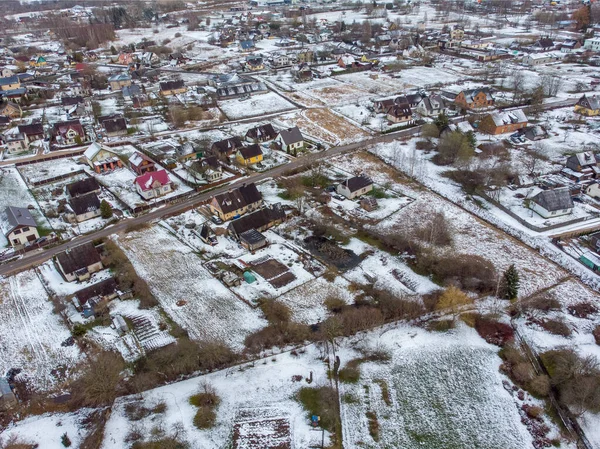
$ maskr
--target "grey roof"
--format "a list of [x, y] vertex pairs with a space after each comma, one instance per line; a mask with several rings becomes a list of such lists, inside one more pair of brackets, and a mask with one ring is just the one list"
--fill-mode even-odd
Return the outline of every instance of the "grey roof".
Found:
[[25, 226], [29, 226], [36, 227], [37, 225], [28, 209], [16, 207], [8, 206], [4, 210], [0, 216], [0, 226], [4, 234], [7, 235], [18, 227]]
[[18, 84], [19, 82], [19, 78], [15, 75], [8, 77], [0, 78], [0, 85], [5, 85]]
[[12, 391], [8, 382], [4, 377], [0, 377], [0, 397], [12, 395]]
[[249, 230], [244, 232], [239, 235], [240, 240], [244, 241], [250, 245], [254, 245], [266, 240], [265, 236], [255, 229], [251, 229]]
[[368, 178], [364, 176], [356, 176], [346, 180], [341, 184], [346, 186], [351, 192], [355, 192], [374, 183]]
[[545, 209], [549, 212], [573, 208], [573, 202], [568, 188], [564, 187], [565, 188], [559, 188], [543, 191], [534, 196], [531, 200]]
[[92, 242], [86, 244], [80, 245], [58, 254], [56, 257], [65, 274], [70, 274], [101, 261], [101, 258]]
[[86, 213], [91, 212], [97, 211], [100, 207], [100, 201], [98, 197], [95, 192], [91, 192], [86, 194], [74, 197], [70, 199], [70, 205], [73, 211], [77, 215], [81, 215]]
[[298, 127], [296, 125], [295, 127], [280, 131], [281, 138], [286, 145], [290, 145], [298, 142], [302, 142], [304, 139]]

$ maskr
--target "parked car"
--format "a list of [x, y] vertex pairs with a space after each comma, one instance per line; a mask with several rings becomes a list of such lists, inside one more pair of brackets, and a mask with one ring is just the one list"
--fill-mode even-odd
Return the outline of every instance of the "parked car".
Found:
[[223, 222], [219, 217], [215, 216], [211, 216], [210, 218], [213, 223], [217, 225], [219, 225], [223, 224]]

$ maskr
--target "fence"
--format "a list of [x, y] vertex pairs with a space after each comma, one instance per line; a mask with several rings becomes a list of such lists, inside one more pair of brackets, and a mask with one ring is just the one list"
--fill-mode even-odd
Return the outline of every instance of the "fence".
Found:
[[20, 166], [33, 164], [52, 160], [57, 159], [78, 156], [84, 153], [86, 149], [82, 147], [81, 149], [72, 151], [67, 153], [62, 153], [42, 158], [36, 158], [31, 160], [16, 162], [14, 166]]
[[43, 185], [52, 183], [60, 180], [65, 179], [76, 176], [76, 175], [85, 174], [85, 170], [81, 169], [74, 172], [71, 172], [60, 175], [50, 178], [45, 179], [40, 181], [33, 181], [29, 183], [31, 186], [36, 187]]

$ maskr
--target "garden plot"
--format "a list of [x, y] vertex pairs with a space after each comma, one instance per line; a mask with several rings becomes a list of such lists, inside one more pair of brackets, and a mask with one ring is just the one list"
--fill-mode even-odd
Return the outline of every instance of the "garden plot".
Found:
[[[320, 446], [322, 433], [311, 429], [308, 413], [292, 398], [300, 388], [308, 385], [305, 380], [312, 371], [313, 379], [311, 386], [329, 384], [325, 371], [325, 366], [320, 359], [321, 353], [313, 346], [309, 346], [304, 353], [295, 357], [287, 353], [238, 368], [213, 373], [144, 392], [139, 395], [118, 398], [105, 429], [102, 449], [120, 449], [127, 447], [126, 438], [133, 423], [128, 420], [125, 405], [134, 403], [150, 408], [160, 403], [166, 404], [166, 412], [152, 415], [135, 422], [139, 427], [141, 435], [151, 435], [151, 429], [157, 426], [166, 429], [168, 436], [175, 425], [181, 429], [178, 433], [180, 437], [191, 443], [190, 447], [200, 447], [206, 449], [215, 449], [232, 446], [241, 449], [261, 449], [272, 447], [273, 437], [277, 436], [281, 443], [290, 443], [290, 447], [303, 448]], [[200, 391], [207, 384], [213, 387], [221, 402], [216, 410], [216, 422], [214, 427], [204, 430], [197, 429], [193, 424], [193, 418], [197, 408], [189, 404], [189, 398]], [[325, 444], [329, 444], [329, 434], [325, 432]], [[294, 381], [293, 376], [299, 376], [301, 381]], [[238, 435], [233, 431], [238, 428]], [[243, 434], [242, 429], [249, 431]]]
[[235, 293], [247, 300], [254, 301], [262, 297], [276, 297], [314, 279], [325, 271], [325, 267], [300, 250], [294, 247], [272, 231], [268, 231], [264, 234], [270, 244], [266, 247], [256, 251], [255, 254], [246, 254], [231, 262], [239, 262], [242, 269], [249, 269], [259, 276], [258, 281], [251, 284], [243, 283], [239, 286], [231, 288]]
[[333, 212], [342, 216], [347, 216], [351, 220], [354, 218], [365, 220], [375, 224], [389, 217], [404, 208], [414, 200], [406, 196], [397, 196], [397, 194], [389, 193], [377, 187], [378, 195], [383, 197], [374, 196], [377, 202], [377, 207], [371, 211], [367, 211], [361, 207], [360, 202], [362, 198], [369, 198], [369, 193], [353, 200], [345, 199], [342, 200], [332, 197], [329, 206]]
[[[376, 74], [369, 72], [356, 72], [358, 73], [353, 73], [336, 76], [338, 80], [353, 86], [374, 96], [387, 96], [402, 92], [406, 89], [402, 80], [394, 78], [386, 74]], [[404, 71], [401, 72], [403, 75]]]
[[[340, 395], [353, 400], [342, 401], [341, 412], [345, 446], [352, 448], [367, 446], [375, 448], [400, 447], [407, 449], [418, 448], [453, 448], [520, 449], [532, 446], [532, 439], [521, 419], [515, 399], [503, 386], [504, 377], [498, 372], [501, 361], [497, 354], [498, 348], [486, 343], [471, 329], [461, 325], [450, 333], [429, 333], [419, 328], [405, 326], [370, 335], [374, 346], [388, 348], [392, 356], [389, 363], [368, 362], [361, 365], [361, 378], [357, 384], [340, 384]], [[338, 352], [343, 364], [359, 354], [342, 347]], [[367, 413], [378, 422], [376, 434], [370, 425]]]
[[368, 99], [374, 95], [350, 85], [341, 83], [337, 83], [324, 87], [316, 87], [318, 88], [304, 90], [305, 93], [324, 102], [331, 107], [342, 105], [364, 99]]
[[65, 174], [78, 172], [83, 170], [86, 165], [79, 163], [73, 158], [61, 158], [53, 160], [41, 162], [20, 166], [19, 170], [23, 177], [29, 184], [42, 182]]
[[239, 299], [205, 269], [201, 264], [201, 260], [191, 249], [162, 227], [156, 226], [139, 232], [129, 232], [117, 240], [133, 264], [137, 272], [148, 284], [152, 292], [164, 310], [175, 322], [188, 331], [191, 338], [199, 340], [221, 340], [237, 348], [241, 347], [245, 336], [261, 328], [264, 324], [257, 311], [252, 309]]
[[415, 273], [405, 264], [401, 258], [376, 249], [353, 237], [346, 247], [358, 254], [369, 254], [362, 261], [359, 266], [345, 273], [344, 277], [349, 280], [364, 285], [371, 285], [376, 288], [385, 290], [399, 296], [413, 296], [427, 294], [440, 288], [428, 278]]
[[244, 100], [236, 99], [223, 101], [219, 102], [219, 107], [228, 119], [232, 120], [263, 115], [290, 110], [296, 108], [293, 104], [287, 101], [275, 92], [270, 92], [253, 96], [249, 99]]
[[122, 301], [114, 300], [109, 305], [111, 317], [122, 316], [130, 327], [128, 332], [121, 334], [112, 326], [99, 326], [92, 328], [88, 336], [92, 338], [108, 349], [115, 349], [119, 351], [126, 362], [132, 362], [143, 356], [147, 351], [151, 351], [173, 343], [177, 340], [165, 330], [160, 330], [165, 324], [157, 308], [151, 309], [139, 309], [139, 301], [135, 300]]
[[368, 132], [329, 110], [321, 108], [322, 109], [309, 109], [280, 117], [278, 121], [285, 126], [298, 126], [303, 133], [305, 133], [305, 137], [313, 138], [326, 143], [338, 145], [360, 141], [369, 136]]
[[54, 313], [52, 304], [39, 278], [33, 269], [0, 281], [0, 322], [2, 323], [0, 341], [0, 374], [4, 375], [11, 368], [23, 369], [22, 374], [36, 388], [42, 390], [49, 389], [64, 377], [68, 377], [70, 368], [79, 361], [81, 356], [78, 346], [74, 345], [64, 347], [60, 345], [72, 335], [59, 316]]
[[437, 67], [413, 67], [400, 72], [401, 77], [398, 81], [400, 85], [399, 90], [411, 88], [426, 88], [458, 82], [461, 79], [456, 72]]
[[[4, 210], [7, 206], [20, 207], [30, 209], [32, 215], [38, 227], [38, 231], [51, 229], [49, 222], [43, 214], [40, 208], [23, 180], [15, 168], [7, 168], [5, 167], [0, 169], [0, 210]], [[0, 247], [5, 247], [8, 243], [3, 233], [0, 237]]]
[[336, 112], [363, 126], [368, 128], [373, 131], [380, 132], [389, 128], [390, 127], [390, 123], [384, 114], [377, 114], [369, 108], [373, 102], [369, 101], [367, 102], [360, 102], [339, 106], [334, 109]]

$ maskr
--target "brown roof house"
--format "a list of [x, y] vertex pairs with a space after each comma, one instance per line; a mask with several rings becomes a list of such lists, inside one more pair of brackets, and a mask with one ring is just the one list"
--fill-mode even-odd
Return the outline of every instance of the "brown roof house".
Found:
[[91, 274], [100, 271], [103, 267], [100, 256], [93, 243], [86, 243], [67, 250], [57, 255], [55, 259], [56, 266], [67, 282], [82, 281], [90, 278]]
[[228, 161], [229, 157], [235, 153], [238, 149], [243, 147], [243, 144], [240, 138], [238, 136], [234, 137], [215, 142], [212, 145], [209, 151], [210, 154], [217, 157], [220, 161]]
[[459, 93], [454, 100], [458, 106], [464, 109], [477, 109], [489, 107], [494, 105], [495, 100], [490, 89], [486, 87], [483, 88], [466, 90]]
[[147, 156], [139, 152], [135, 152], [129, 159], [129, 166], [136, 174], [140, 176], [147, 172], [157, 171], [156, 170], [155, 162]]
[[254, 128], [249, 129], [246, 134], [245, 138], [248, 142], [255, 143], [264, 142], [272, 140], [278, 135], [270, 123], [269, 124], [261, 125]]
[[111, 137], [124, 136], [128, 134], [127, 124], [125, 118], [120, 117], [102, 121], [102, 125], [106, 132], [106, 136]]
[[67, 216], [70, 221], [79, 223], [97, 217], [101, 215], [100, 204], [100, 200], [95, 192], [90, 192], [85, 194], [70, 198], [69, 205], [71, 212]]
[[42, 123], [34, 123], [36, 124], [23, 125], [19, 125], [18, 128], [19, 133], [26, 135], [29, 141], [32, 142], [38, 140], [44, 139], [44, 131]]
[[495, 135], [513, 132], [526, 127], [528, 122], [527, 118], [522, 109], [515, 109], [515, 110], [496, 112], [485, 115], [479, 125], [479, 130], [485, 133]]
[[82, 180], [71, 183], [66, 186], [66, 189], [70, 197], [75, 197], [93, 192], [98, 193], [101, 189], [99, 184], [97, 180], [93, 177], [89, 177]]
[[173, 80], [175, 81], [160, 82], [160, 95], [165, 96], [170, 96], [178, 94], [184, 93], [188, 90], [184, 84], [183, 80]]
[[212, 213], [218, 216], [221, 220], [226, 221], [256, 210], [260, 208], [263, 204], [263, 199], [255, 184], [245, 184], [238, 188], [216, 196], [213, 198], [209, 206]]
[[350, 178], [337, 185], [336, 189], [337, 193], [344, 196], [349, 199], [353, 199], [369, 192], [373, 189], [373, 183], [370, 179], [366, 177], [361, 175]]
[[400, 124], [409, 124], [413, 122], [413, 116], [412, 111], [409, 105], [405, 103], [406, 104], [395, 105], [391, 106], [386, 112], [386, 116], [389, 121], [393, 123]]

